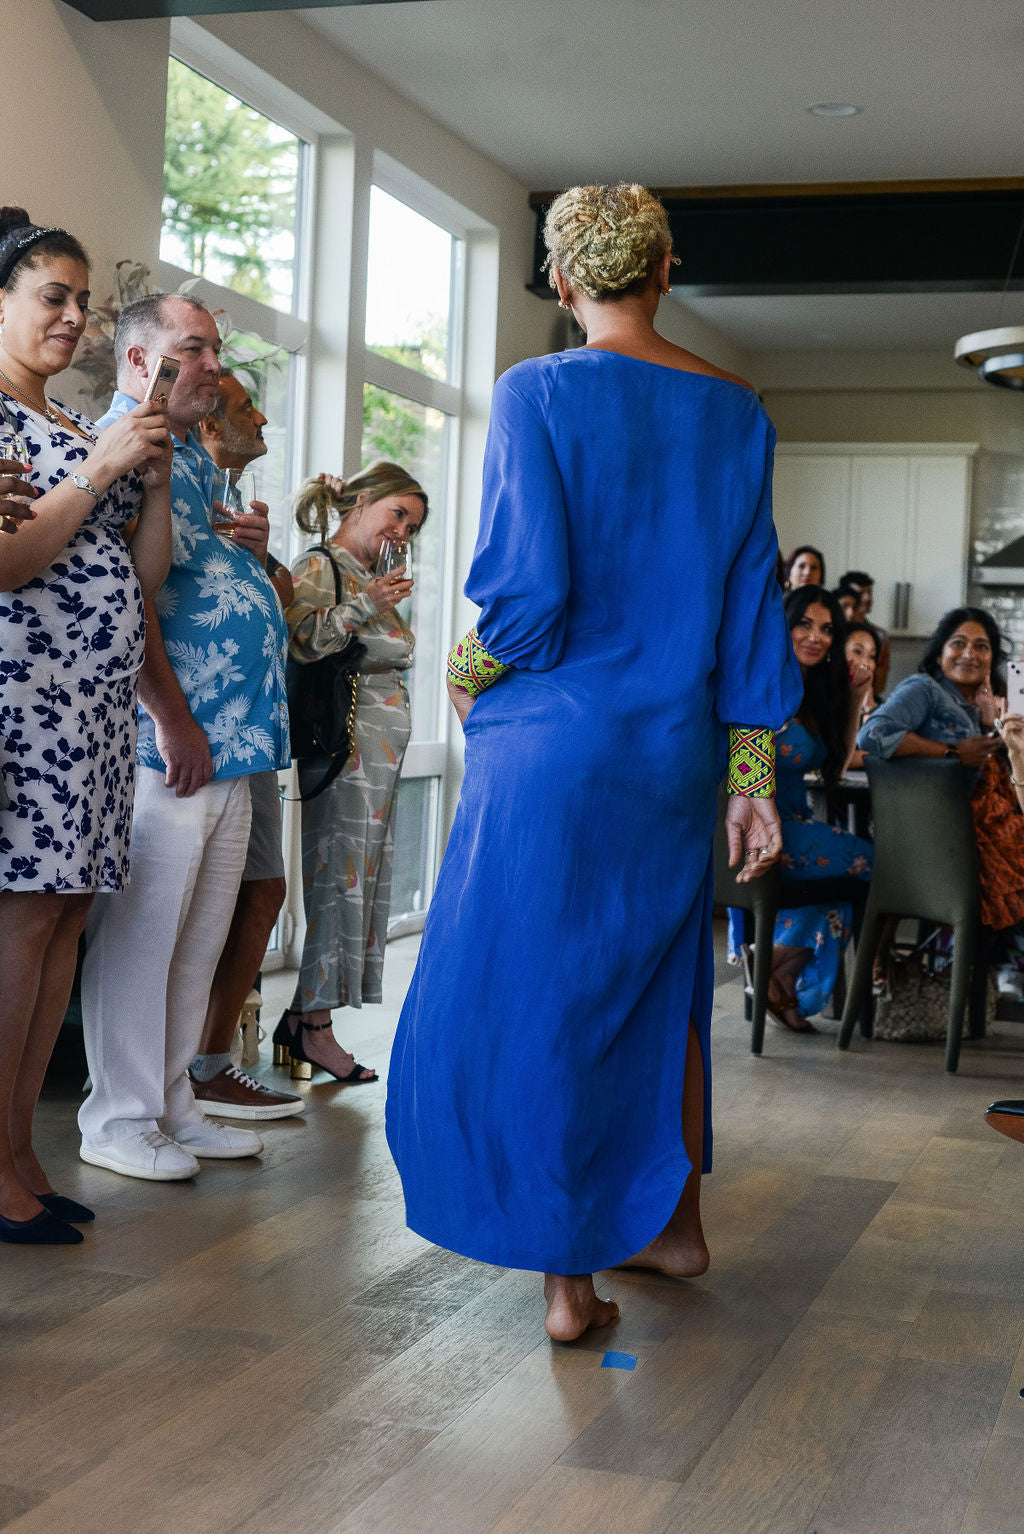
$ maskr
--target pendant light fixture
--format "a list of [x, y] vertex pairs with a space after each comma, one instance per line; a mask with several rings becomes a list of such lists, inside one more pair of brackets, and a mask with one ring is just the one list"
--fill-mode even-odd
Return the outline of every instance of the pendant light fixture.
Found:
[[[954, 358], [959, 365], [975, 369], [982, 380], [998, 387], [1024, 390], [1024, 324], [975, 332], [964, 335], [955, 343]], [[996, 315], [997, 320], [1003, 308], [1024, 234], [1024, 219], [1021, 219]]]

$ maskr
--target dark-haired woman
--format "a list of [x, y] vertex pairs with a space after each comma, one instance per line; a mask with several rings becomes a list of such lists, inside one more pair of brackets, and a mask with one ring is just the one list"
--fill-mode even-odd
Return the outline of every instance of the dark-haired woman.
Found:
[[825, 581], [825, 563], [823, 553], [813, 546], [803, 545], [795, 549], [784, 563], [784, 586], [787, 592], [811, 585], [823, 586]]
[[955, 758], [975, 776], [970, 800], [978, 845], [983, 922], [995, 930], [1004, 930], [1024, 920], [1024, 823], [1001, 750], [1003, 742], [994, 727], [999, 706], [992, 687], [1002, 690], [1002, 669], [1007, 657], [998, 626], [984, 609], [963, 606], [946, 614], [932, 635], [916, 674], [904, 680], [862, 726], [857, 742], [867, 756]]
[[[804, 774], [819, 769], [827, 785], [841, 776], [853, 749], [863, 701], [870, 688], [873, 670], [864, 658], [848, 663], [842, 642], [843, 614], [835, 597], [819, 586], [804, 586], [786, 596], [784, 605], [794, 649], [805, 684], [800, 709], [779, 734], [777, 746], [777, 801], [783, 832], [782, 879], [871, 878], [872, 845], [845, 830], [814, 819], [808, 811]], [[780, 910], [776, 920], [769, 1006], [774, 1018], [795, 1031], [815, 1031], [808, 1019], [824, 1007], [833, 993], [840, 960], [851, 931], [851, 910], [848, 902], [833, 906], [798, 907]]]
[[34, 226], [23, 209], [0, 208], [0, 453], [20, 435], [30, 451], [34, 517], [21, 525], [17, 537], [0, 539], [0, 753], [8, 802], [0, 818], [0, 1241], [69, 1244], [82, 1238], [70, 1222], [92, 1219], [91, 1212], [54, 1192], [31, 1147], [32, 1114], [72, 984], [78, 941], [94, 891], [120, 889], [127, 877], [133, 786], [136, 676], [143, 656], [143, 596], [156, 590], [170, 565], [170, 440], [165, 414], [145, 404], [98, 434], [88, 419], [46, 398], [47, 380], [70, 364], [86, 322], [89, 264], [80, 243], [64, 230]]
[[[861, 619], [854, 619], [847, 623], [844, 631], [843, 644], [851, 685], [855, 685], [867, 673], [869, 680], [862, 697], [858, 728], [879, 705], [880, 700], [876, 692], [877, 684], [879, 649], [878, 633], [871, 625]], [[847, 763], [848, 768], [863, 769], [863, 752], [855, 747]]]

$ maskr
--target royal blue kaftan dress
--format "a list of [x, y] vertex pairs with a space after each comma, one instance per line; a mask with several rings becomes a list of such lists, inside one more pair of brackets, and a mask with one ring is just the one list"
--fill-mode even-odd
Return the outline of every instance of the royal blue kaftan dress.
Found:
[[[493, 1264], [569, 1274], [596, 1271], [631, 1256], [660, 1232], [673, 1212], [691, 1167], [681, 1138], [681, 1104], [689, 1019], [695, 1023], [710, 1092], [709, 1027], [713, 987], [710, 856], [730, 722], [780, 727], [798, 706], [802, 690], [775, 578], [777, 540], [771, 516], [772, 428], [752, 391], [740, 385], [599, 350], [582, 349], [520, 363], [497, 382], [485, 459], [481, 527], [466, 594], [482, 608], [477, 632], [488, 651], [514, 669], [476, 700], [466, 726], [466, 770], [461, 799], [393, 1049], [387, 1108], [388, 1141], [402, 1177], [409, 1226], [438, 1245]], [[711, 1148], [709, 1095], [705, 1115], [705, 1167]]]

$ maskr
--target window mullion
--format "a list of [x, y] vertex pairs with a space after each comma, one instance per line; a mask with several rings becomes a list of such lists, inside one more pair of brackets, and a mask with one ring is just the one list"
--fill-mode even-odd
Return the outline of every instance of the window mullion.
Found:
[[458, 415], [462, 399], [461, 390], [447, 383], [405, 366], [366, 348], [364, 358], [364, 377], [367, 382], [420, 404], [436, 409], [447, 415]]

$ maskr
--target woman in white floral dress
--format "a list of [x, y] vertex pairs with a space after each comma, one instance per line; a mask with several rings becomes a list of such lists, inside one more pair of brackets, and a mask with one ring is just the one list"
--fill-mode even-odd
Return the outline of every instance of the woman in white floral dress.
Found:
[[169, 565], [171, 444], [165, 414], [148, 404], [99, 434], [86, 418], [46, 399], [46, 381], [69, 365], [86, 322], [88, 262], [80, 243], [63, 230], [34, 227], [23, 209], [0, 210], [0, 457], [28, 445], [34, 517], [0, 544], [0, 767], [4, 786], [0, 822], [0, 1241], [65, 1245], [82, 1240], [73, 1225], [92, 1218], [90, 1210], [54, 1192], [31, 1147], [32, 1115], [72, 984], [78, 941], [94, 891], [120, 888], [127, 878], [135, 732], [135, 681], [143, 653], [143, 597], [157, 588]]
[[[330, 1012], [337, 1007], [379, 1002], [391, 887], [394, 817], [401, 766], [410, 733], [409, 697], [402, 675], [412, 664], [414, 635], [395, 609], [411, 593], [413, 583], [400, 575], [372, 576], [383, 539], [412, 538], [427, 516], [427, 494], [396, 464], [378, 463], [346, 482], [327, 477], [306, 487], [295, 506], [299, 527], [326, 540], [329, 515], [342, 519], [329, 541], [303, 555], [293, 567], [294, 599], [287, 613], [292, 658], [309, 662], [341, 648], [353, 634], [366, 648], [359, 664], [355, 721], [356, 751], [344, 770], [324, 792], [302, 805], [302, 865], [307, 928], [297, 991], [274, 1036], [299, 1064], [306, 1062], [352, 1084], [376, 1081], [377, 1073], [362, 1066], [334, 1040]], [[312, 761], [300, 767], [300, 787], [307, 794], [323, 777], [327, 766]], [[337, 603], [332, 558], [337, 570], [342, 599]]]

